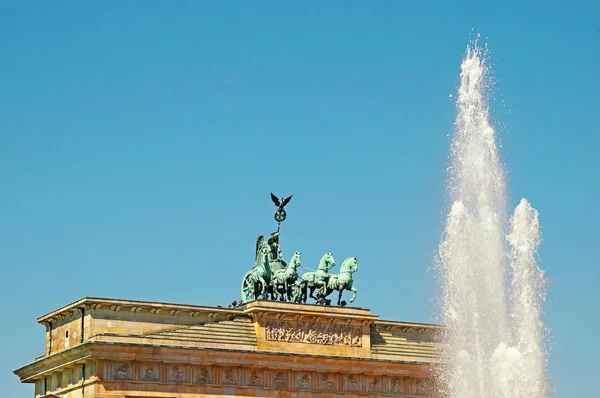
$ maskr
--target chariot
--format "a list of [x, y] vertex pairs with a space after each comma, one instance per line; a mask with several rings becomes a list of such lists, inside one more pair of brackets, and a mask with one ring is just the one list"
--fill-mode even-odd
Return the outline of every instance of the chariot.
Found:
[[285, 220], [285, 212], [282, 208], [290, 201], [291, 197], [280, 200], [271, 193], [272, 200], [278, 207], [274, 217], [278, 223], [278, 228], [276, 232], [271, 233], [269, 239], [265, 242], [264, 235], [259, 235], [256, 241], [255, 266], [244, 275], [241, 286], [241, 297], [243, 302], [261, 299], [265, 299], [305, 303], [308, 297], [313, 298], [317, 304], [327, 304], [331, 302], [326, 298], [334, 291], [339, 291], [338, 305], [344, 305], [341, 300], [343, 291], [349, 290], [354, 293], [349, 302], [355, 301], [357, 290], [353, 286], [352, 274], [358, 270], [357, 257], [349, 257], [342, 264], [339, 274], [331, 275], [328, 271], [336, 265], [332, 253], [327, 253], [322, 257], [316, 270], [304, 273], [300, 278], [297, 272], [297, 268], [301, 267], [301, 253], [296, 251], [288, 263], [284, 258], [279, 241], [280, 231], [279, 225]]

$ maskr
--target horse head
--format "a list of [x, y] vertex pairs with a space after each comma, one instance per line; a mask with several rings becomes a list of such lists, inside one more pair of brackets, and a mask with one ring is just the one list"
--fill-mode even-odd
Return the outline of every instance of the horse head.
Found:
[[346, 272], [353, 273], [358, 271], [357, 261], [358, 261], [357, 257], [349, 257], [343, 262], [340, 268], [340, 272]]
[[301, 259], [301, 252], [295, 252], [290, 260], [288, 267], [293, 267], [291, 268], [296, 269], [299, 265], [300, 267]]
[[335, 261], [332, 254], [328, 252], [324, 254], [319, 263], [318, 269], [326, 272], [331, 268], [335, 266]]

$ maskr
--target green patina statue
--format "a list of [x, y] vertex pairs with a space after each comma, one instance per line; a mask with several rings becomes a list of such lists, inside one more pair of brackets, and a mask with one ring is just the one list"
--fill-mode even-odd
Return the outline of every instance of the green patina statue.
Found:
[[290, 261], [288, 266], [282, 269], [280, 269], [274, 272], [271, 279], [271, 286], [275, 299], [279, 299], [281, 301], [292, 301], [293, 293], [293, 289], [298, 278], [297, 268], [300, 266], [301, 260], [301, 252], [295, 252]]
[[[329, 304], [328, 296], [335, 291], [339, 292], [337, 305], [346, 305], [341, 300], [344, 291], [348, 290], [354, 293], [350, 300], [351, 304], [355, 300], [357, 291], [353, 286], [352, 274], [358, 270], [356, 257], [347, 258], [340, 268], [340, 273], [331, 275], [328, 271], [336, 265], [332, 253], [325, 253], [321, 259], [316, 270], [305, 273], [299, 279], [297, 270], [301, 265], [301, 252], [295, 252], [289, 263], [284, 260], [279, 240], [280, 230], [278, 225], [277, 231], [272, 233], [266, 243], [263, 234], [259, 235], [256, 241], [255, 263], [253, 268], [246, 273], [242, 282], [241, 290], [242, 302], [260, 299], [267, 299], [302, 303], [306, 303], [308, 297], [313, 298], [317, 304]], [[271, 198], [277, 207], [275, 218], [279, 225], [284, 221], [287, 215], [283, 208], [290, 201], [292, 196], [279, 200], [275, 195], [271, 194]]]
[[268, 252], [266, 246], [261, 247], [257, 256], [255, 265], [251, 270], [247, 272], [243, 279], [241, 291], [242, 299], [244, 302], [257, 299], [261, 296], [267, 296], [269, 284], [271, 279], [272, 271], [268, 257]]
[[261, 297], [267, 299], [269, 295], [273, 298], [274, 293], [271, 281], [273, 273], [286, 269], [288, 265], [282, 256], [282, 251], [279, 242], [279, 232], [272, 232], [266, 243], [262, 234], [257, 237], [255, 259], [255, 265], [251, 270], [247, 272], [242, 282], [241, 293], [243, 302], [258, 299]]
[[358, 261], [357, 257], [348, 257], [341, 265], [339, 274], [331, 275], [327, 283], [324, 297], [329, 296], [334, 291], [338, 291], [339, 293], [337, 304], [340, 305], [343, 292], [346, 290], [352, 291], [353, 295], [350, 300], [350, 303], [354, 302], [357, 294], [357, 289], [353, 287], [353, 273], [358, 272], [358, 267], [357, 263]]
[[312, 272], [308, 272], [302, 275], [300, 283], [301, 297], [300, 301], [306, 302], [307, 298], [307, 290], [310, 290], [308, 297], [318, 300], [318, 297], [322, 297], [322, 294], [315, 297], [314, 293], [316, 289], [320, 289], [320, 291], [324, 292], [326, 284], [329, 279], [329, 270], [335, 266], [335, 261], [331, 253], [324, 254], [319, 263], [317, 270]]

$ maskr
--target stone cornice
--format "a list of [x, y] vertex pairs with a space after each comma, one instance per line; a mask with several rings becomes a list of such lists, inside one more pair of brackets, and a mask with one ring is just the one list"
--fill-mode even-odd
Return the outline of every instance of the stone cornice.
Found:
[[46, 357], [41, 358], [14, 371], [13, 373], [19, 377], [23, 383], [33, 382], [35, 378], [51, 373], [62, 368], [68, 367], [85, 361], [91, 357], [91, 343], [85, 343], [69, 349]]
[[369, 325], [378, 320], [378, 316], [371, 315], [370, 310], [360, 308], [327, 306], [300, 304], [272, 301], [252, 301], [240, 307], [244, 313], [254, 318], [259, 318], [306, 322], [327, 321], [339, 323], [358, 324]]
[[[362, 373], [382, 372], [384, 368], [390, 374], [404, 374], [403, 369], [431, 365], [425, 362], [392, 360], [362, 357], [338, 356], [276, 352], [237, 349], [172, 346], [165, 346], [159, 347], [149, 344], [137, 344], [113, 342], [90, 341], [64, 351], [43, 358], [17, 369], [13, 373], [19, 377], [23, 383], [30, 383], [42, 377], [70, 366], [90, 360], [118, 358], [123, 361], [134, 360], [166, 362], [162, 358], [167, 356], [172, 359], [168, 362], [189, 364], [210, 363], [216, 365], [226, 365], [239, 358], [241, 353], [251, 356], [245, 363], [241, 363], [237, 366], [254, 366], [260, 363], [262, 367], [279, 367], [285, 362], [285, 368], [302, 370], [314, 363], [315, 358], [319, 358], [319, 362], [326, 365], [331, 372], [342, 371], [351, 366], [360, 367]], [[391, 364], [399, 365], [397, 371], [390, 369]], [[290, 356], [296, 357], [293, 362], [288, 361]], [[190, 351], [195, 351], [198, 355], [190, 355]]]
[[143, 310], [156, 314], [161, 313], [169, 313], [173, 315], [185, 314], [194, 317], [204, 313], [212, 314], [212, 318], [218, 315], [243, 315], [243, 311], [236, 309], [191, 305], [141, 301], [113, 299], [106, 298], [86, 297], [42, 316], [37, 319], [38, 323], [46, 325], [50, 322], [54, 322], [63, 319], [68, 316], [73, 315], [82, 308], [86, 309], [139, 312]]
[[396, 327], [419, 328], [425, 330], [441, 328], [439, 325], [403, 322], [380, 321], [378, 316], [371, 315], [370, 310], [353, 307], [324, 306], [309, 304], [299, 304], [271, 301], [253, 301], [235, 308], [229, 308], [154, 302], [91, 297], [86, 297], [49, 313], [38, 318], [37, 322], [44, 325], [75, 315], [82, 309], [139, 312], [148, 312], [154, 314], [184, 315], [194, 317], [206, 314], [210, 318], [217, 318], [230, 316], [275, 317], [310, 321], [312, 317], [321, 319], [350, 320], [369, 325], [375, 323], [396, 328]]
[[405, 322], [395, 321], [381, 320], [377, 320], [374, 324], [378, 330], [387, 331], [397, 331], [405, 333], [433, 334], [438, 333], [444, 329], [444, 325], [435, 324], [419, 323]]
[[[331, 372], [345, 372], [351, 367], [360, 367], [360, 372], [365, 374], [386, 372], [392, 374], [405, 374], [405, 369], [414, 369], [421, 366], [431, 366], [428, 362], [390, 360], [377, 358], [290, 353], [238, 349], [185, 347], [181, 346], [159, 347], [152, 345], [100, 342], [92, 342], [91, 358], [107, 360], [130, 361], [145, 361], [176, 364], [183, 363], [190, 365], [207, 364], [218, 366], [235, 366], [272, 368], [292, 370], [305, 370], [309, 366], [314, 365], [316, 359]], [[241, 354], [249, 355], [247, 359], [242, 359]], [[191, 355], [189, 351], [196, 351], [198, 355]], [[289, 357], [294, 357], [294, 361], [290, 361]], [[397, 370], [391, 369], [397, 365]], [[169, 357], [168, 361], [163, 358]]]

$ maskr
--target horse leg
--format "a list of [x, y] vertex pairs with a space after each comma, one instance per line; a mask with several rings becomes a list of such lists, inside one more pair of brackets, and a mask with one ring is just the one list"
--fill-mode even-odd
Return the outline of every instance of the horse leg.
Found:
[[339, 295], [337, 305], [339, 306], [341, 303], [341, 301], [344, 289], [340, 289], [339, 291]]
[[303, 285], [302, 296], [303, 303], [306, 303], [308, 298], [308, 283], [304, 283]]
[[273, 291], [272, 286], [266, 283], [266, 279], [263, 284], [264, 288], [263, 288], [265, 299], [269, 300], [269, 296], [271, 296], [270, 298], [272, 301], [273, 297]]
[[305, 303], [306, 303], [307, 299], [307, 292], [308, 290], [307, 283], [302, 282], [299, 288], [300, 290], [300, 302]]
[[355, 300], [357, 293], [357, 289], [353, 287], [352, 287], [348, 290], [351, 290], [353, 293], [353, 295], [351, 299], [350, 298], [350, 303], [351, 303]]
[[317, 300], [321, 299], [325, 297], [325, 286], [323, 285], [315, 285], [315, 290], [316, 296], [313, 296], [314, 299]]
[[299, 291], [297, 286], [295, 284], [290, 286], [290, 293], [294, 292], [291, 295], [291, 301], [295, 303], [299, 302], [298, 301], [298, 295]]
[[301, 285], [295, 284], [292, 286], [293, 296], [293, 301], [296, 303], [301, 303], [302, 297], [302, 290]]
[[309, 297], [315, 299], [315, 300], [318, 299], [314, 296], [314, 292], [316, 287], [317, 286], [313, 285], [311, 287], [310, 285], [310, 290]]
[[332, 293], [334, 289], [330, 289], [325, 281], [320, 289], [320, 292], [322, 299], [326, 299], [328, 295]]
[[288, 283], [287, 278], [284, 282], [284, 291], [285, 299], [284, 301], [290, 302], [291, 300], [291, 294], [290, 287]]
[[278, 291], [279, 296], [279, 300], [281, 301], [285, 301], [287, 288], [287, 284], [284, 280], [283, 285], [283, 291]]
[[298, 288], [300, 297], [300, 301], [298, 302], [305, 303], [306, 303], [307, 297], [307, 290], [308, 290], [307, 286], [307, 282], [303, 280], [301, 280], [299, 285]]
[[295, 281], [290, 284], [288, 284], [288, 293], [289, 299], [288, 301], [292, 302], [296, 302], [296, 295], [297, 289], [295, 288], [296, 284], [296, 282]]
[[327, 297], [335, 290], [328, 287], [324, 286], [323, 285], [323, 289], [321, 297], [321, 302], [323, 305], [327, 305]]

